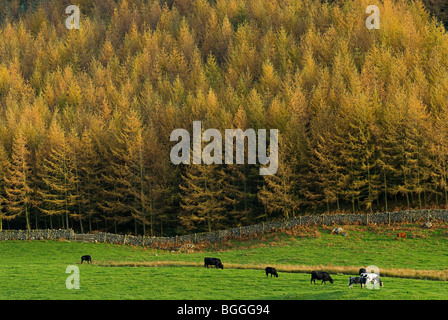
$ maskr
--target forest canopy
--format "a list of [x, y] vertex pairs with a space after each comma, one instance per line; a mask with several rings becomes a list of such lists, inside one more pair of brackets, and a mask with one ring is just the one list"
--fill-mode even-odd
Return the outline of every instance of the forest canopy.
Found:
[[[367, 29], [365, 8], [373, 3], [366, 0], [331, 1], [291, 0], [78, 0], [74, 3], [58, 0], [13, 1], [0, 1], [0, 228], [72, 228], [83, 233], [95, 230], [151, 235], [168, 235], [213, 230], [305, 214], [343, 211], [361, 213], [399, 209], [448, 206], [448, 38], [441, 20], [446, 8], [430, 6], [434, 16], [421, 1], [390, 0], [376, 1], [380, 12], [380, 29]], [[259, 165], [173, 165], [170, 161], [170, 133], [177, 128], [191, 129], [193, 121], [202, 121], [203, 128], [279, 129], [279, 166], [275, 176], [259, 176]], [[67, 29], [65, 8], [73, 3], [80, 8], [80, 29]]]

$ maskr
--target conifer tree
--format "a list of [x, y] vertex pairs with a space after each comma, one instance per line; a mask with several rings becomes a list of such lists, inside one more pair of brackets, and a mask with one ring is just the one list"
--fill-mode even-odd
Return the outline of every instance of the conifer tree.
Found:
[[313, 148], [313, 152], [310, 156], [309, 163], [309, 171], [306, 175], [307, 179], [304, 182], [306, 187], [305, 196], [307, 199], [307, 204], [313, 208], [317, 208], [319, 205], [324, 204], [327, 211], [330, 211], [330, 206], [335, 203], [337, 204], [337, 210], [340, 210], [340, 200], [345, 182], [343, 178], [343, 168], [338, 161], [338, 156], [339, 154], [331, 135], [327, 132], [320, 136], [315, 147]]
[[43, 182], [44, 187], [39, 192], [41, 200], [40, 207], [41, 211], [46, 215], [50, 217], [57, 216], [61, 218], [62, 226], [66, 228], [70, 228], [69, 217], [75, 213], [75, 209], [78, 199], [78, 194], [77, 190], [78, 178], [76, 171], [76, 164], [74, 160], [74, 151], [73, 147], [55, 119], [49, 129], [47, 140], [48, 145], [47, 152], [44, 156], [45, 157], [40, 165], [40, 177]]
[[288, 152], [286, 146], [283, 144], [279, 143], [279, 150], [283, 150], [279, 152], [278, 169], [276, 175], [267, 175], [263, 177], [265, 182], [258, 194], [258, 198], [262, 204], [266, 207], [267, 212], [271, 215], [278, 215], [287, 219], [291, 217], [295, 217], [300, 207], [300, 203], [297, 194], [296, 195], [295, 188], [294, 163], [290, 163], [287, 159]]
[[397, 151], [397, 146], [400, 128], [399, 120], [397, 117], [397, 113], [389, 108], [383, 108], [378, 110], [379, 114], [377, 121], [377, 130], [374, 134], [377, 142], [376, 147], [378, 153], [377, 164], [382, 176], [378, 179], [382, 181], [382, 190], [384, 198], [384, 209], [386, 212], [390, 210], [389, 197], [397, 194], [396, 186], [400, 160], [400, 155]]
[[446, 112], [444, 111], [435, 121], [432, 131], [432, 137], [430, 146], [428, 151], [432, 159], [432, 160], [428, 165], [432, 174], [431, 177], [436, 190], [436, 204], [439, 205], [438, 197], [440, 192], [443, 200], [441, 202], [445, 208], [448, 208], [448, 186], [447, 182], [448, 176], [448, 147], [447, 143], [448, 135], [448, 123], [446, 117]]
[[181, 197], [181, 201], [180, 206], [182, 210], [179, 215], [179, 222], [189, 230], [205, 229], [210, 232], [219, 228], [223, 225], [227, 219], [226, 211], [228, 203], [224, 193], [225, 176], [223, 171], [220, 166], [215, 164], [207, 165], [206, 164], [196, 165], [192, 164], [186, 166], [184, 175], [182, 173], [182, 181], [180, 185]]
[[12, 150], [12, 157], [10, 166], [4, 178], [6, 183], [5, 187], [6, 197], [6, 219], [9, 220], [16, 218], [18, 216], [25, 216], [27, 230], [31, 229], [30, 219], [29, 218], [31, 198], [32, 191], [30, 187], [29, 151], [27, 147], [27, 139], [21, 130], [19, 130], [14, 139]]
[[145, 193], [144, 189], [145, 181], [145, 161], [143, 157], [143, 147], [142, 124], [136, 112], [132, 108], [124, 118], [119, 112], [115, 114], [116, 125], [113, 140], [109, 148], [110, 166], [102, 175], [102, 179], [106, 184], [106, 188], [103, 188], [104, 199], [99, 206], [103, 209], [107, 217], [105, 218], [113, 222], [115, 232], [118, 224], [123, 224], [134, 219], [134, 230], [137, 234], [137, 223], [141, 224], [143, 228], [143, 232], [146, 233], [147, 217], [147, 207], [145, 203]]
[[355, 199], [359, 204], [364, 203], [364, 208], [373, 211], [372, 204], [377, 199], [379, 184], [378, 177], [375, 170], [376, 162], [376, 157], [370, 125], [372, 118], [368, 108], [364, 106], [359, 109], [350, 109], [351, 114], [346, 119], [348, 127], [341, 126], [337, 135], [338, 140], [337, 143], [341, 151], [340, 156], [341, 166], [344, 166], [344, 179], [347, 183], [345, 193], [347, 200], [351, 201], [352, 205], [352, 211], [355, 212]]
[[92, 225], [92, 220], [98, 212], [98, 206], [100, 190], [101, 159], [99, 153], [92, 137], [93, 133], [89, 130], [85, 130], [81, 138], [80, 145], [78, 149], [79, 182], [80, 193], [79, 195], [78, 204], [82, 213], [87, 219], [89, 232], [93, 232]]
[[[259, 218], [266, 217], [265, 215], [257, 213], [257, 199], [258, 185], [263, 179], [259, 176], [259, 169], [257, 165], [245, 164], [242, 165], [230, 164], [224, 168], [225, 182], [223, 185], [223, 189], [225, 196], [228, 201], [228, 214], [229, 224], [237, 226], [243, 223], [248, 224]], [[248, 128], [249, 123], [244, 109], [240, 106], [235, 115], [233, 121], [234, 128], [239, 128], [245, 132]], [[245, 144], [244, 154], [246, 155], [248, 151], [247, 144]]]
[[10, 165], [9, 159], [3, 146], [3, 144], [0, 140], [0, 231], [3, 230], [3, 220], [6, 216], [6, 202], [5, 181], [5, 177], [9, 169]]

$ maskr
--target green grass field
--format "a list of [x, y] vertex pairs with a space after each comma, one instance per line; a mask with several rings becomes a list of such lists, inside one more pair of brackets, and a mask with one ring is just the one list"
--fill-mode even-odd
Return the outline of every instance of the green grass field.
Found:
[[[119, 245], [62, 241], [0, 241], [0, 299], [95, 299], [99, 300], [114, 299], [193, 300], [199, 299], [248, 300], [256, 299], [307, 300], [327, 299], [354, 300], [359, 299], [402, 300], [417, 299], [421, 300], [438, 299], [448, 299], [448, 233], [445, 225], [437, 225], [434, 229], [426, 230], [410, 225], [387, 227], [346, 226], [348, 237], [330, 234], [331, 228], [305, 228], [289, 232], [271, 233], [256, 239], [228, 241], [193, 253], [182, 253]], [[378, 265], [385, 286], [378, 290], [362, 289], [358, 286], [352, 289], [347, 288], [349, 275], [355, 275], [361, 266]], [[69, 274], [65, 273], [67, 265], [77, 265], [80, 270], [80, 289], [67, 290], [66, 281]], [[333, 275], [334, 284], [311, 284], [309, 271], [314, 269], [327, 270]], [[223, 261], [224, 270], [202, 268], [203, 260], [206, 256], [218, 257]], [[265, 266], [273, 266], [279, 270], [279, 278], [267, 278], [263, 270]], [[415, 234], [415, 238], [397, 241], [394, 236], [399, 230]], [[93, 259], [92, 265], [80, 264], [80, 256], [89, 253]]]

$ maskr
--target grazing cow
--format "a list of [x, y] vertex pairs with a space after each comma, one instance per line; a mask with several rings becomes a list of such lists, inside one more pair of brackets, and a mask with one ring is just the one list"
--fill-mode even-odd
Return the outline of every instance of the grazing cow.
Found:
[[265, 269], [266, 275], [267, 277], [270, 273], [272, 278], [273, 275], [278, 278], [278, 274], [275, 268], [270, 267], [266, 267]]
[[312, 271], [311, 274], [311, 283], [315, 282], [316, 278], [318, 280], [322, 280], [321, 284], [324, 283], [326, 284], [326, 281], [329, 281], [332, 285], [333, 281], [333, 280], [329, 274], [330, 273], [319, 271]]
[[359, 275], [363, 274], [361, 273], [366, 273], [367, 272], [365, 268], [361, 268], [359, 271]]
[[349, 280], [349, 288], [353, 288], [353, 285], [356, 284], [361, 284], [361, 289], [366, 283], [366, 278], [362, 277], [350, 277]]
[[210, 265], [214, 265], [216, 267], [214, 268], [219, 268], [223, 269], [223, 265], [220, 259], [216, 258], [212, 258], [206, 257], [204, 260], [204, 267], [208, 268]]
[[83, 261], [85, 261], [89, 263], [91, 263], [91, 256], [89, 255], [83, 255], [81, 258], [81, 263], [82, 265]]
[[407, 234], [403, 232], [397, 234], [397, 238], [396, 239], [402, 238], [405, 239], [407, 238]]
[[377, 284], [379, 284], [380, 287], [383, 287], [383, 283], [378, 275], [374, 273], [362, 273], [360, 276], [360, 277], [365, 279], [365, 284], [370, 283], [371, 283], [375, 286]]

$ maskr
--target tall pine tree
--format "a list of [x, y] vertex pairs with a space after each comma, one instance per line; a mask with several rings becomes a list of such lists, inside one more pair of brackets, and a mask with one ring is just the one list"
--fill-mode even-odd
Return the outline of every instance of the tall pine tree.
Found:
[[27, 139], [20, 129], [15, 138], [13, 143], [11, 164], [5, 176], [6, 207], [7, 211], [5, 219], [10, 220], [18, 216], [25, 216], [27, 230], [31, 229], [30, 219], [29, 216], [31, 200], [31, 195], [32, 191], [30, 187], [29, 151], [27, 147]]

